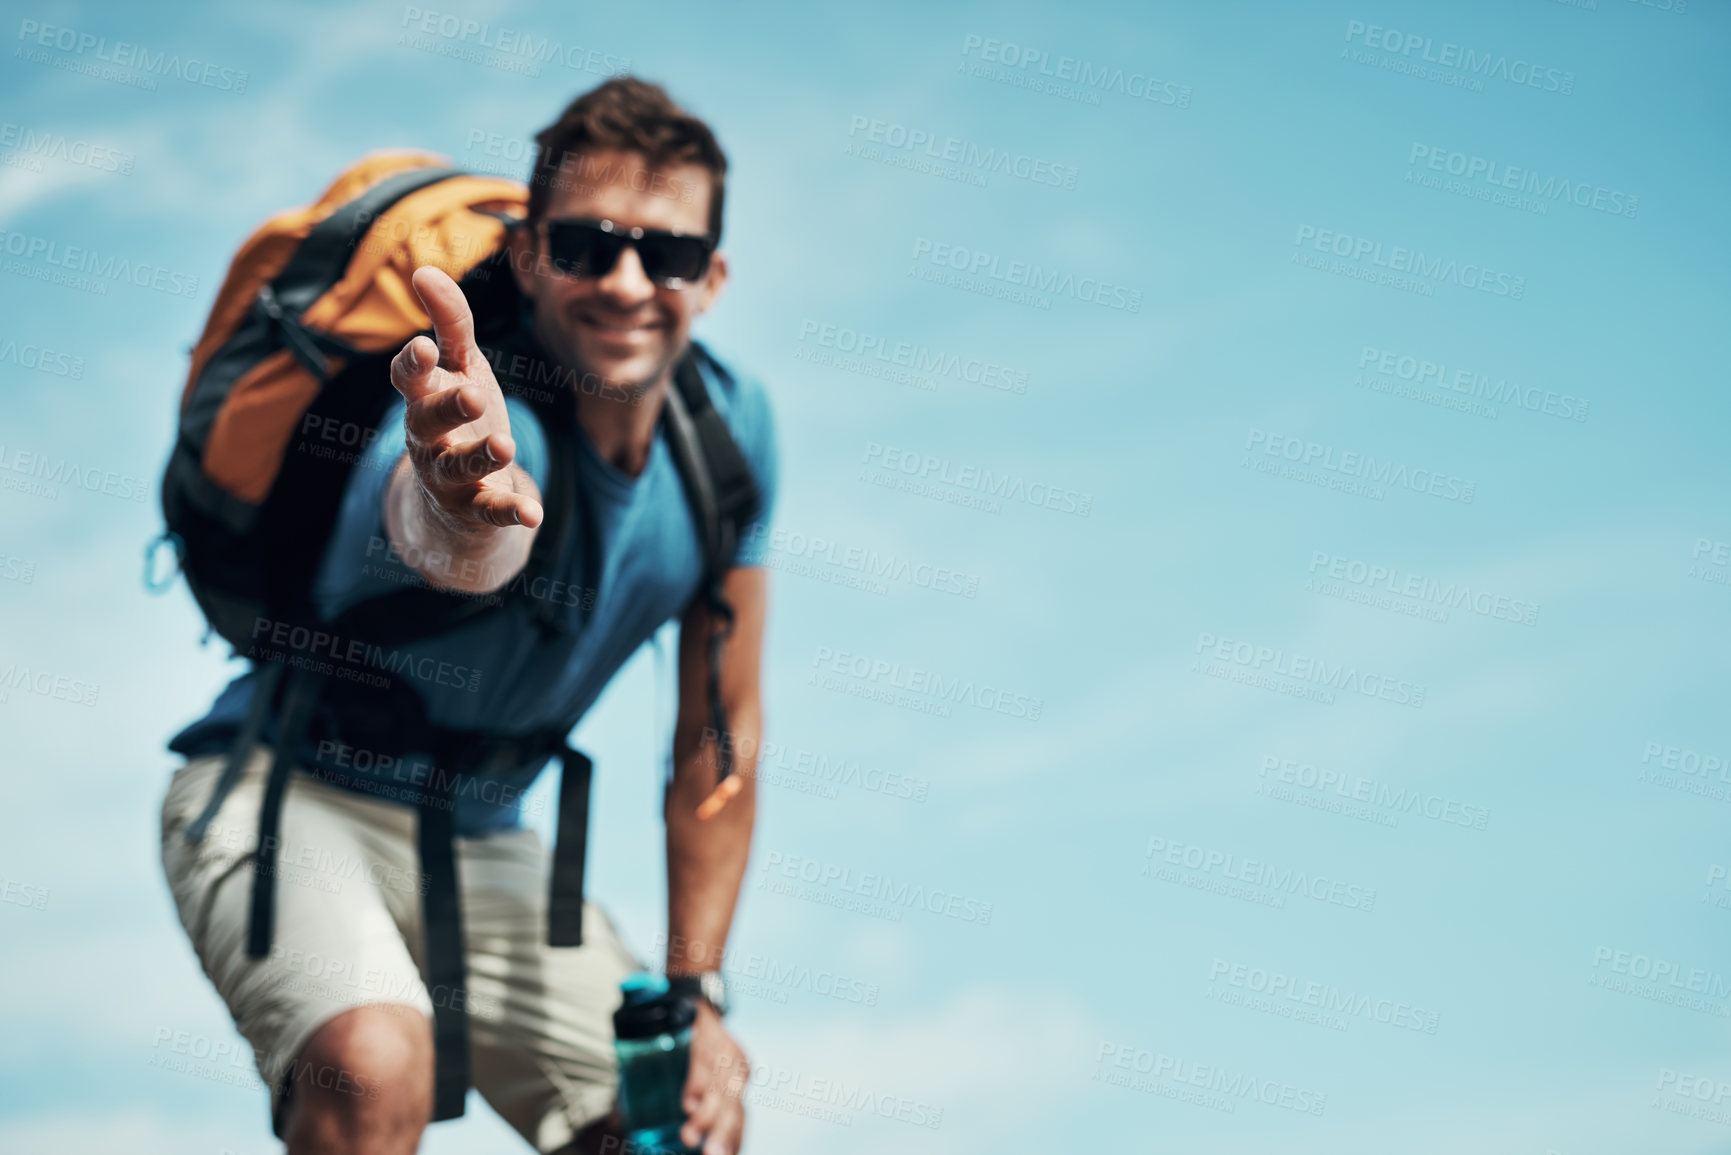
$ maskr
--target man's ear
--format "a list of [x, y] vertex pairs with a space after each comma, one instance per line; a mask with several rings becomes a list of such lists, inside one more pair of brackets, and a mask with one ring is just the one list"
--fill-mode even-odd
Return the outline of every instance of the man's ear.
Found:
[[508, 241], [508, 255], [513, 275], [520, 292], [526, 297], [534, 296], [538, 232], [535, 226], [525, 225], [511, 229]]
[[700, 292], [695, 311], [699, 314], [706, 312], [714, 305], [727, 281], [728, 269], [725, 254], [718, 249], [712, 255], [709, 268]]

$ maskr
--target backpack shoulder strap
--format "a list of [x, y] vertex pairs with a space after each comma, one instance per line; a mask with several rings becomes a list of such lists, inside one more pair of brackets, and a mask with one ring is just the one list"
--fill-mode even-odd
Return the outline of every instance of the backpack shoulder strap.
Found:
[[706, 580], [717, 580], [733, 559], [741, 535], [760, 507], [760, 494], [750, 466], [704, 384], [696, 358], [707, 355], [694, 343], [677, 364], [662, 413], [671, 450], [699, 525], [704, 548]]
[[696, 358], [707, 355], [694, 342], [678, 364], [662, 410], [669, 443], [699, 527], [704, 549], [704, 573], [699, 593], [719, 622], [707, 641], [708, 695], [712, 727], [717, 735], [718, 783], [730, 777], [733, 761], [726, 712], [720, 689], [723, 646], [732, 633], [736, 615], [721, 591], [721, 579], [733, 560], [743, 531], [759, 509], [760, 495], [748, 462], [705, 388]]

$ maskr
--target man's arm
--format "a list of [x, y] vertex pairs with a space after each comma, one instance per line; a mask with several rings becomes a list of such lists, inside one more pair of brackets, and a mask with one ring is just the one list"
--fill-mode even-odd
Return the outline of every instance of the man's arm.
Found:
[[[736, 615], [734, 631], [724, 646], [720, 688], [733, 754], [733, 771], [742, 788], [721, 811], [701, 820], [696, 811], [717, 786], [717, 737], [710, 732], [708, 641], [719, 621], [700, 601], [686, 614], [680, 630], [677, 719], [674, 737], [674, 773], [665, 797], [669, 906], [667, 973], [694, 973], [719, 968], [748, 860], [756, 807], [755, 766], [762, 730], [760, 686], [761, 650], [767, 606], [767, 571], [758, 567], [731, 570], [723, 580], [723, 593]], [[707, 1004], [700, 1004], [683, 1106], [690, 1118], [682, 1138], [692, 1147], [705, 1135], [704, 1155], [731, 1155], [738, 1147], [745, 1120], [739, 1090], [748, 1071], [744, 1055]]]
[[534, 479], [512, 461], [516, 452], [503, 395], [475, 339], [472, 313], [459, 287], [442, 271], [430, 266], [416, 270], [411, 282], [431, 317], [437, 341], [418, 335], [391, 361], [391, 382], [405, 398], [406, 453], [388, 481], [383, 512], [387, 537], [399, 555], [434, 586], [473, 593], [488, 593], [505, 585], [525, 564], [543, 513]]

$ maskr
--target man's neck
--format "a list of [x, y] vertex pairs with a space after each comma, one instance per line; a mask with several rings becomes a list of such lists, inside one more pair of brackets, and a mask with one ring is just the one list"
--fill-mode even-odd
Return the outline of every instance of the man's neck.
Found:
[[[665, 395], [672, 378], [677, 358], [650, 385], [640, 388], [617, 385], [597, 375], [564, 365], [560, 377], [568, 377], [575, 392], [576, 420], [601, 458], [631, 477], [639, 477], [646, 467]], [[533, 341], [538, 356], [556, 365], [561, 362], [548, 351], [556, 346], [543, 339], [537, 319], [528, 311], [521, 314], [522, 324]], [[600, 388], [588, 387], [599, 379]]]
[[627, 397], [618, 387], [596, 391], [579, 390], [576, 399], [576, 419], [600, 457], [631, 477], [640, 476], [646, 466], [661, 409], [672, 373], [671, 367], [655, 382], [642, 390], [632, 389]]

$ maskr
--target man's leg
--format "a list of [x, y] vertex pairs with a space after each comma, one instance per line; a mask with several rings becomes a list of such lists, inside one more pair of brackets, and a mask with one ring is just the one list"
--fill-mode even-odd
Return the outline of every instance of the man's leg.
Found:
[[401, 1003], [360, 1006], [340, 1014], [317, 1029], [297, 1058], [289, 1072], [283, 1131], [288, 1155], [404, 1155], [415, 1151], [431, 1116], [434, 1048], [430, 1023], [418, 1009]]
[[181, 831], [205, 804], [222, 760], [198, 759], [176, 773], [163, 807], [161, 856], [181, 920], [207, 974], [252, 1047], [261, 1078], [272, 1091], [272, 1124], [291, 1152], [412, 1151], [431, 1116], [433, 1005], [404, 937], [404, 922], [418, 919], [420, 896], [414, 811], [344, 791], [297, 773], [288, 786], [282, 814], [273, 942], [269, 956], [253, 960], [246, 953], [258, 808], [270, 754], [260, 748], [199, 847], [187, 846]]

